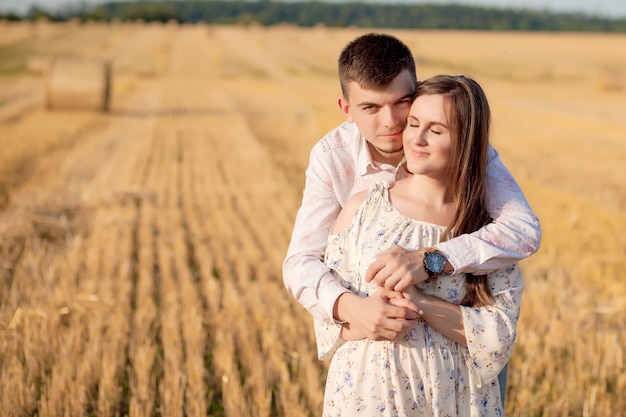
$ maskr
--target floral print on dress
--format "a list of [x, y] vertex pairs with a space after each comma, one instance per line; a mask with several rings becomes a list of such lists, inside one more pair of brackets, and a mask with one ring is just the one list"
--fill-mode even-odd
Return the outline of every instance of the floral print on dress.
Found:
[[[339, 338], [341, 325], [315, 320], [315, 329], [320, 359], [331, 359], [326, 382], [323, 417], [348, 416], [502, 416], [502, 410], [497, 375], [509, 360], [515, 338], [524, 283], [518, 265], [492, 272], [488, 278], [495, 299], [492, 305], [479, 308], [461, 306], [468, 347], [461, 345], [442, 335], [422, 320], [400, 341], [346, 341]], [[376, 256], [394, 242], [400, 246], [412, 249], [435, 245], [441, 238], [445, 227], [407, 218], [392, 206], [388, 197], [389, 184], [379, 183], [373, 187], [355, 215], [351, 225], [342, 232], [329, 236], [325, 263], [343, 278], [342, 284], [356, 294], [366, 296], [376, 290], [376, 284], [364, 282], [365, 271]], [[465, 293], [465, 274], [453, 274], [439, 277], [418, 285], [422, 292], [459, 304]]]

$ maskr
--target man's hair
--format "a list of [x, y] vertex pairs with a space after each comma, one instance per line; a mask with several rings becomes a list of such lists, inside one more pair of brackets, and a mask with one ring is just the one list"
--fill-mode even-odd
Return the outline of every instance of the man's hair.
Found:
[[[486, 208], [486, 173], [491, 117], [490, 108], [484, 91], [476, 81], [466, 76], [437, 75], [418, 84], [415, 96], [439, 94], [444, 96], [451, 137], [451, 154], [448, 167], [448, 188], [456, 204], [456, 211], [443, 236], [472, 233], [491, 221]], [[461, 305], [478, 306], [490, 304], [492, 296], [487, 281], [487, 276], [466, 274], [466, 295]]]
[[408, 70], [416, 84], [416, 71], [414, 59], [410, 50], [403, 42], [393, 36], [387, 34], [369, 33], [356, 38], [343, 49], [338, 60], [338, 71], [343, 96], [347, 97], [348, 86], [349, 82], [357, 82], [364, 90], [382, 91], [404, 70]]

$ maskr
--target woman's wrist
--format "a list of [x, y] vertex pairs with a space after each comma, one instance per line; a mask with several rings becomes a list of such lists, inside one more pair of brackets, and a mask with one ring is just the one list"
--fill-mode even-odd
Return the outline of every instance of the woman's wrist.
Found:
[[424, 314], [424, 309], [423, 307], [427, 300], [427, 296], [420, 291], [416, 286], [411, 286], [406, 292], [410, 301], [414, 303], [418, 309], [417, 313], [421, 316]]

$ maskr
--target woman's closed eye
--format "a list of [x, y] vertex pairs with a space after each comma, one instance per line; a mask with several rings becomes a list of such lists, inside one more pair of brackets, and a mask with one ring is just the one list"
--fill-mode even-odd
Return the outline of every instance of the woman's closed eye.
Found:
[[420, 127], [419, 119], [418, 121], [415, 117], [409, 116], [407, 122], [407, 126], [414, 128], [416, 128]]

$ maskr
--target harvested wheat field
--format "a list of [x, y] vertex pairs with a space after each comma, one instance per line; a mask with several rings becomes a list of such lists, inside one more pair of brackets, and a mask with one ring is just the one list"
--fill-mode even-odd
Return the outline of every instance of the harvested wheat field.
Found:
[[[365, 30], [316, 28], [138, 24], [50, 24], [0, 23], [0, 343], [0, 407], [3, 416], [320, 416], [326, 364], [317, 361], [311, 318], [284, 290], [280, 269], [300, 201], [310, 146], [343, 119], [335, 103], [339, 93], [334, 63], [342, 46]], [[414, 50], [420, 79], [439, 73], [469, 74], [483, 84], [494, 112], [494, 144], [542, 221], [544, 236], [540, 252], [521, 264], [527, 282], [515, 351], [510, 364], [506, 416], [626, 416], [626, 57], [623, 53], [626, 35], [469, 32], [392, 30]], [[46, 78], [53, 58], [66, 55], [111, 63], [109, 112], [93, 111], [77, 97], [70, 106], [46, 107]], [[85, 87], [96, 101], [105, 94], [96, 81]], [[60, 87], [54, 92], [67, 102], [70, 93]]]

